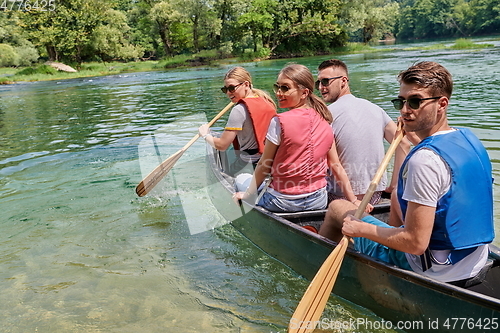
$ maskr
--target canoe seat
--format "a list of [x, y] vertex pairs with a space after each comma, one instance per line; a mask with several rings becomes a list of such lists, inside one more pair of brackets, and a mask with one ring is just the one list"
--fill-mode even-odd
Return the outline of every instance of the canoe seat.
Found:
[[[325, 214], [327, 210], [317, 210], [305, 211], [293, 212], [273, 213], [276, 215], [298, 225], [303, 226], [314, 226], [318, 231], [323, 223]], [[374, 206], [374, 211], [371, 213], [376, 213], [378, 218], [383, 221], [387, 221], [389, 216], [390, 203], [382, 203]]]
[[287, 220], [300, 226], [308, 228], [310, 227], [314, 227], [314, 229], [319, 230], [323, 222], [326, 210], [314, 210], [310, 211], [305, 211], [285, 213], [274, 213], [277, 215]]
[[477, 285], [483, 282], [489, 270], [493, 267], [494, 263], [494, 260], [490, 259], [488, 259], [486, 263], [476, 276], [475, 276], [471, 278], [457, 281], [449, 282], [451, 284], [460, 287], [465, 288], [469, 288]]
[[288, 219], [294, 219], [308, 217], [315, 217], [319, 216], [324, 217], [326, 210], [312, 210], [310, 211], [290, 212], [278, 213], [274, 213], [277, 215], [283, 218]]

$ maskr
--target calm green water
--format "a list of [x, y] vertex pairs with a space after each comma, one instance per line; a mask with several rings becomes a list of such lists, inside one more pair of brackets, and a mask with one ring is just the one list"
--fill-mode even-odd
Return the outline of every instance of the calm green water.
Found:
[[[227, 67], [132, 74], [54, 82], [26, 83], [0, 87], [0, 288], [2, 295], [0, 332], [137, 332], [283, 332], [308, 283], [284, 266], [265, 255], [224, 221], [211, 204], [204, 186], [203, 143], [197, 143], [187, 151], [167, 178], [151, 196], [136, 198], [134, 188], [151, 166], [158, 162], [157, 151], [162, 159], [177, 151], [196, 134], [197, 127], [207, 118], [211, 118], [229, 102], [219, 90]], [[500, 44], [497, 40], [495, 48], [476, 51], [395, 51], [388, 53], [340, 56], [349, 65], [351, 87], [354, 94], [379, 104], [395, 119], [397, 114], [388, 101], [397, 96], [398, 88], [395, 77], [399, 71], [420, 60], [438, 60], [451, 71], [455, 80], [455, 91], [449, 112], [450, 124], [471, 127], [488, 149], [495, 171], [496, 205], [498, 222], [500, 167], [500, 101], [497, 96], [500, 85]], [[255, 86], [269, 90], [277, 74], [287, 60], [244, 64], [253, 75]], [[324, 317], [340, 320], [362, 317], [378, 320], [368, 311], [332, 296]], [[223, 225], [210, 231], [192, 234], [189, 223], [198, 220], [214, 226]], [[326, 56], [293, 60], [315, 69]], [[154, 132], [158, 141], [155, 148], [150, 137]]]

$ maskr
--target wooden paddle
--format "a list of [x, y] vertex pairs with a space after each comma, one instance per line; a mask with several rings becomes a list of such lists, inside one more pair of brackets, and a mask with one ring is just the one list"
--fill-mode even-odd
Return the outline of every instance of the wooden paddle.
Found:
[[[137, 195], [141, 197], [145, 195], [151, 191], [163, 178], [172, 168], [175, 164], [180, 158], [183, 154], [200, 136], [199, 134], [196, 134], [184, 147], [164, 161], [148, 174], [136, 187], [136, 191]], [[211, 126], [221, 117], [232, 107], [234, 103], [230, 102], [227, 106], [214, 117], [208, 124], [209, 128]]]
[[[347, 237], [343, 236], [341, 240], [319, 269], [306, 291], [296, 309], [290, 321], [288, 329], [288, 333], [305, 333], [312, 332], [315, 328], [322, 314], [332, 290], [340, 269], [349, 241]], [[358, 219], [362, 217], [366, 207], [374, 193], [379, 182], [393, 154], [404, 135], [400, 125], [398, 125], [399, 134], [394, 138], [369, 187], [354, 215]]]

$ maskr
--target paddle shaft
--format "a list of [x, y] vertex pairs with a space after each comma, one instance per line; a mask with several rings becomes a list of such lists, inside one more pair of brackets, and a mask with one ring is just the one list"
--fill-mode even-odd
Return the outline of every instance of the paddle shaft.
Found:
[[[208, 127], [210, 127], [217, 121], [232, 107], [234, 103], [232, 102], [231, 102], [222, 110], [208, 123]], [[180, 150], [184, 152], [186, 150], [195, 142], [196, 142], [199, 137], [200, 137], [199, 133], [193, 137], [193, 138]]]
[[398, 125], [399, 132], [398, 136], [394, 138], [383, 159], [375, 175], [370, 184], [368, 189], [363, 198], [354, 215], [357, 219], [361, 218], [377, 187], [397, 147], [401, 141], [404, 136], [404, 132], [400, 128]]
[[[199, 132], [183, 147], [179, 151], [172, 155], [164, 161], [153, 170], [137, 185], [136, 190], [137, 195], [141, 197], [145, 195], [151, 191], [163, 178], [172, 168], [186, 150], [200, 137]], [[216, 115], [208, 124], [209, 128], [218, 120], [232, 107], [234, 103], [230, 102], [227, 106]]]
[[[348, 246], [348, 237], [344, 236], [322, 265], [308, 287], [290, 321], [288, 329], [288, 333], [305, 333], [312, 332], [320, 318], [336, 280], [346, 251]], [[369, 187], [355, 213], [355, 218], [361, 218], [367, 205], [371, 199], [382, 176], [392, 156], [403, 137], [404, 133], [398, 124], [399, 133], [393, 140], [380, 165]]]

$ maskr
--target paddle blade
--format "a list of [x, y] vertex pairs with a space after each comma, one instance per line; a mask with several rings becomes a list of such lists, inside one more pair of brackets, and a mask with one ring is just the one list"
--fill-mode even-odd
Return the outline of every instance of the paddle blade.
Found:
[[186, 150], [182, 149], [177, 152], [168, 158], [159, 165], [144, 178], [136, 187], [136, 192], [139, 197], [143, 196], [150, 192], [163, 178], [172, 168], [175, 164], [180, 158]]
[[344, 236], [320, 268], [303, 296], [290, 321], [288, 328], [288, 333], [305, 333], [312, 332], [315, 328], [322, 314], [332, 290], [340, 270], [343, 259], [349, 243], [347, 237]]
[[[196, 134], [182, 149], [164, 161], [142, 180], [136, 187], [136, 191], [137, 195], [141, 197], [145, 195], [153, 189], [170, 170], [177, 161], [182, 155], [200, 136], [199, 134]], [[216, 115], [208, 124], [209, 128], [211, 126], [229, 110], [234, 104], [232, 101], [227, 106]]]

